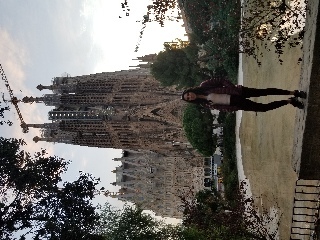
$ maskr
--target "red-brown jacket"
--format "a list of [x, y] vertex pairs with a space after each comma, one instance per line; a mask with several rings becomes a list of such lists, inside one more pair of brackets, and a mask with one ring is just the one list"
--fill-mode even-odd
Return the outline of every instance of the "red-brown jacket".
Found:
[[[235, 95], [242, 95], [242, 86], [240, 85], [235, 85], [227, 79], [223, 78], [216, 77], [205, 81], [200, 84], [200, 87], [204, 89], [207, 94], [212, 93], [222, 94]], [[226, 111], [230, 112], [240, 110], [237, 106], [223, 105], [221, 105], [208, 103], [203, 106], [210, 109], [214, 109], [222, 111]]]

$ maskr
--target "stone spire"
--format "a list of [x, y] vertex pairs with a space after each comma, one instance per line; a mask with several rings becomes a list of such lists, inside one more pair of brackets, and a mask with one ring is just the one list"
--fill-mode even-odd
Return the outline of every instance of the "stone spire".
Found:
[[48, 86], [45, 86], [41, 84], [39, 84], [36, 88], [41, 91], [44, 89], [53, 90], [53, 86], [52, 85]]

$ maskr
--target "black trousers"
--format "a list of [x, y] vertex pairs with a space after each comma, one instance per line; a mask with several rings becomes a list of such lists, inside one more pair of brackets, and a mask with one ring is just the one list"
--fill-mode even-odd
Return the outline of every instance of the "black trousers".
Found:
[[291, 95], [291, 92], [288, 90], [273, 88], [260, 89], [252, 88], [242, 87], [242, 95], [231, 95], [230, 101], [230, 105], [239, 107], [242, 110], [247, 111], [264, 112], [278, 108], [284, 106], [288, 104], [287, 100], [276, 101], [266, 104], [254, 102], [246, 98], [255, 97], [257, 97], [271, 95]]

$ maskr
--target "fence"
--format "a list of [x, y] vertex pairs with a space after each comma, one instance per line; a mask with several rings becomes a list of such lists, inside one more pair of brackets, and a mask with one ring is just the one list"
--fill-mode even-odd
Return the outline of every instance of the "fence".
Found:
[[320, 185], [320, 181], [316, 180], [304, 180], [300, 179], [296, 181], [295, 194], [293, 206], [292, 222], [291, 227], [291, 236], [289, 240], [320, 239], [319, 234], [319, 226], [320, 222], [319, 217], [319, 207]]

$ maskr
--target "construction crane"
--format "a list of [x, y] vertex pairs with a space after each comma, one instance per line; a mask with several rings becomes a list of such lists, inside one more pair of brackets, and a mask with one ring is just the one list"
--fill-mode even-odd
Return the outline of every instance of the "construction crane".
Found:
[[0, 73], [2, 77], [2, 79], [5, 83], [5, 85], [9, 93], [11, 101], [10, 99], [10, 101], [14, 106], [16, 110], [20, 120], [20, 125], [22, 129], [23, 133], [27, 133], [29, 130], [27, 125], [24, 121], [20, 110], [18, 106], [18, 102], [20, 102], [13, 94], [13, 92], [10, 86], [6, 76], [2, 67], [0, 63]]

